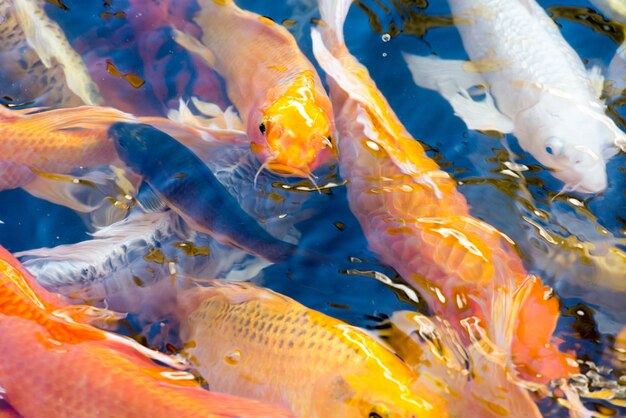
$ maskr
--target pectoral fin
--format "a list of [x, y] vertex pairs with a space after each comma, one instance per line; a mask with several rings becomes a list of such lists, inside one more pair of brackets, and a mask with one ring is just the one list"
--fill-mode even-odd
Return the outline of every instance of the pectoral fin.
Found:
[[433, 57], [425, 57], [403, 54], [411, 72], [414, 82], [421, 87], [438, 91], [452, 106], [456, 115], [462, 119], [470, 129], [483, 130], [494, 130], [506, 133], [513, 131], [513, 123], [510, 118], [502, 114], [496, 107], [492, 96], [487, 92], [483, 101], [474, 100], [468, 91], [473, 87], [487, 84], [478, 71], [467, 71], [476, 68], [466, 61], [454, 60], [443, 60]]
[[139, 188], [136, 198], [142, 208], [148, 213], [161, 212], [168, 208], [166, 204], [147, 183], [143, 182]]
[[200, 42], [200, 41], [188, 34], [179, 30], [172, 28], [173, 38], [175, 42], [184, 48], [188, 51], [197, 55], [203, 59], [210, 67], [215, 68], [216, 60], [215, 56], [210, 50], [210, 49]]
[[453, 108], [456, 115], [463, 119], [469, 129], [486, 131], [493, 130], [505, 133], [509, 133], [513, 131], [513, 121], [508, 117], [500, 112], [495, 105], [493, 98], [488, 92], [483, 101], [475, 101], [465, 90], [448, 99]]
[[604, 86], [604, 77], [599, 67], [595, 65], [587, 71], [588, 77], [595, 93], [598, 98], [602, 95]]

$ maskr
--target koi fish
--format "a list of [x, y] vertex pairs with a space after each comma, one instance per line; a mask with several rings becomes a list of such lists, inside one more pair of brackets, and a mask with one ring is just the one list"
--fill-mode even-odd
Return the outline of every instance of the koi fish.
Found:
[[[77, 52], [81, 54], [93, 79], [97, 82], [106, 105], [137, 115], [164, 115], [170, 107], [175, 106], [180, 97], [196, 96], [221, 105], [225, 103], [217, 73], [207, 67], [203, 60], [194, 54], [189, 54], [172, 39], [170, 25], [198, 37], [201, 33], [200, 28], [190, 21], [192, 12], [197, 6], [194, 0], [164, 0], [157, 3], [151, 0], [129, 0], [122, 10], [119, 3], [113, 3], [114, 8], [101, 13], [102, 18], [88, 31], [81, 33], [72, 42]], [[135, 63], [127, 67], [122, 63]]]
[[[64, 174], [118, 161], [112, 141], [108, 138], [107, 129], [116, 121], [135, 121], [134, 117], [112, 108], [95, 107], [91, 106], [43, 111], [37, 108], [13, 110], [0, 106], [0, 134], [4, 139], [0, 144], [0, 190], [21, 187], [33, 195], [85, 212], [93, 211], [98, 205], [84, 202], [73, 194], [79, 180], [56, 181]], [[96, 182], [109, 180], [99, 179], [97, 174], [90, 178]]]
[[268, 262], [222, 244], [211, 238], [188, 230], [173, 211], [150, 213], [134, 210], [125, 219], [97, 230], [92, 234], [93, 239], [74, 244], [23, 251], [15, 254], [39, 283], [48, 290], [64, 295], [75, 303], [93, 303], [102, 301], [105, 306], [116, 311], [138, 313], [142, 319], [151, 320], [170, 314], [168, 301], [175, 297], [175, 292], [183, 284], [166, 279], [174, 277], [210, 277], [228, 280], [241, 280], [252, 279]]
[[417, 376], [402, 361], [364, 332], [338, 320], [309, 309], [284, 296], [245, 283], [220, 285], [217, 281], [216, 287], [191, 289], [179, 298], [181, 306], [181, 337], [189, 346], [184, 350], [213, 389], [276, 403], [291, 408], [299, 417], [376, 417], [448, 417], [445, 406], [435, 394], [423, 387]]
[[[422, 87], [439, 91], [451, 104], [455, 112], [470, 129], [491, 130], [514, 134], [522, 147], [541, 163], [554, 171], [553, 175], [565, 183], [565, 189], [589, 193], [601, 192], [607, 187], [606, 160], [616, 154], [619, 148], [626, 151], [626, 136], [605, 113], [605, 103], [599, 99], [602, 92], [603, 78], [598, 68], [586, 71], [579, 56], [562, 37], [557, 26], [534, 0], [449, 0], [456, 25], [471, 61], [442, 60], [437, 58], [405, 55], [415, 83]], [[475, 100], [469, 91], [474, 86], [485, 86], [487, 90], [485, 100]]]
[[184, 417], [293, 417], [291, 413], [282, 408], [258, 402], [210, 392], [201, 389], [189, 374], [156, 365], [148, 356], [168, 364], [176, 364], [168, 356], [149, 350], [130, 339], [100, 330], [92, 326], [75, 322], [65, 309], [66, 302], [41, 288], [15, 258], [0, 247], [0, 331], [4, 340], [0, 350], [0, 385], [4, 399], [24, 418], [51, 416], [60, 417], [134, 417], [141, 416], [164, 417], [174, 415]]
[[146, 200], [162, 201], [184, 219], [193, 229], [214, 237], [220, 242], [227, 243], [263, 257], [272, 262], [284, 260], [295, 251], [295, 246], [273, 237], [242, 209], [236, 200], [224, 187], [205, 164], [190, 150], [170, 136], [146, 124], [117, 123], [110, 128], [108, 132], [114, 142], [118, 155], [129, 168], [143, 177], [151, 189], [144, 189], [148, 196]]
[[[331, 103], [314, 68], [299, 48], [291, 34], [283, 27], [264, 17], [238, 8], [232, 0], [223, 1], [209, 0], [201, 3], [201, 7], [194, 20], [204, 31], [200, 41], [178, 30], [174, 30], [175, 40], [184, 47], [204, 58], [226, 81], [228, 96], [239, 112], [246, 125], [252, 151], [267, 168], [279, 174], [309, 177], [316, 168], [335, 159], [336, 155], [332, 137], [334, 130]], [[251, 54], [246, 51], [264, 51], [258, 54]]]
[[0, 418], [21, 418], [21, 415], [20, 415], [8, 404], [3, 400], [0, 400]]
[[35, 103], [40, 106], [71, 107], [85, 104], [92, 105], [100, 104], [101, 100], [97, 87], [91, 79], [81, 58], [71, 47], [61, 28], [47, 16], [44, 10], [45, 0], [4, 0], [0, 6], [0, 15], [3, 19], [0, 29], [0, 60], [3, 64], [2, 85], [3, 96], [10, 96], [12, 104], [24, 104]]
[[420, 377], [422, 381], [447, 399], [451, 416], [473, 416], [487, 418], [516, 417], [541, 418], [542, 416], [522, 382], [516, 382], [514, 377], [507, 371], [499, 357], [490, 347], [476, 342], [468, 347], [464, 347], [455, 331], [439, 318], [428, 318], [419, 313], [407, 311], [399, 311], [394, 313], [383, 328], [379, 332], [383, 341], [407, 363]]
[[476, 340], [487, 340], [507, 354], [506, 359], [525, 378], [543, 382], [567, 376], [578, 369], [573, 357], [560, 352], [551, 337], [559, 317], [558, 300], [540, 279], [526, 272], [511, 240], [491, 226], [471, 216], [465, 198], [456, 189], [454, 180], [427, 156], [422, 146], [412, 137], [393, 112], [364, 67], [350, 54], [343, 40], [342, 27], [350, 5], [348, 0], [335, 1], [319, 0], [324, 27], [312, 31], [314, 54], [329, 78], [338, 129], [340, 171], [347, 184], [348, 200], [352, 211], [359, 221], [372, 250], [399, 272], [406, 281], [420, 291], [435, 314], [450, 322], [467, 346]]

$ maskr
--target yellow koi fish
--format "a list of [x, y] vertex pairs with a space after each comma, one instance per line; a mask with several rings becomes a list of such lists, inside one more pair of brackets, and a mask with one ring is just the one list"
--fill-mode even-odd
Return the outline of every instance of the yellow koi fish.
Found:
[[313, 418], [332, 417], [357, 418], [403, 418], [448, 417], [446, 406], [438, 396], [424, 386], [410, 368], [374, 339], [359, 329], [305, 307], [287, 297], [247, 284], [222, 284], [216, 283], [216, 287], [192, 289], [180, 297], [183, 314], [181, 318], [181, 336], [187, 347], [185, 351], [213, 390], [249, 397], [289, 407], [300, 417]]
[[316, 168], [336, 158], [335, 146], [333, 142], [334, 128], [331, 103], [313, 66], [301, 51], [292, 35], [283, 27], [266, 18], [239, 8], [230, 0], [206, 0], [201, 2], [201, 8], [194, 20], [204, 31], [201, 42], [179, 31], [174, 30], [176, 41], [191, 51], [200, 55], [225, 78], [229, 98], [236, 107], [245, 123], [252, 149], [265, 167], [280, 174], [310, 177]]
[[340, 168], [343, 178], [347, 180], [348, 199], [352, 211], [358, 219], [372, 250], [400, 273], [405, 280], [419, 290], [435, 314], [448, 321], [461, 336], [464, 344], [468, 345], [477, 340], [489, 341], [506, 355], [506, 361], [526, 378], [541, 382], [564, 377], [577, 371], [577, 362], [570, 356], [561, 352], [551, 339], [559, 316], [558, 301], [549, 287], [544, 287], [540, 279], [527, 273], [510, 239], [491, 226], [471, 216], [465, 198], [456, 189], [454, 180], [435, 163], [401, 123], [362, 65], [351, 55], [343, 41], [343, 23], [351, 3], [347, 0], [319, 0], [320, 10], [325, 24], [312, 31], [314, 55], [328, 75], [339, 134]]

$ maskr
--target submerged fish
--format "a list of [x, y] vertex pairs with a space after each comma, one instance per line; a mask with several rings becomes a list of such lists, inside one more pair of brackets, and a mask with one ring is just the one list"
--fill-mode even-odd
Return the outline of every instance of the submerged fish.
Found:
[[162, 354], [146, 349], [132, 340], [90, 326], [74, 322], [63, 300], [40, 287], [12, 255], [0, 247], [0, 332], [3, 342], [0, 346], [0, 384], [3, 398], [24, 418], [48, 417], [136, 417], [140, 416], [161, 417], [291, 417], [292, 414], [281, 408], [258, 402], [210, 392], [201, 389], [189, 374], [156, 365], [146, 355], [172, 365], [173, 360]]
[[[565, 183], [565, 189], [589, 193], [601, 192], [607, 187], [606, 160], [618, 152], [618, 147], [626, 150], [626, 136], [605, 113], [605, 105], [599, 98], [602, 91], [603, 79], [597, 67], [586, 71], [580, 58], [561, 35], [557, 26], [534, 0], [448, 0], [470, 62], [443, 60], [432, 57], [405, 56], [415, 82], [422, 87], [437, 90], [449, 101], [457, 115], [462, 118], [470, 129], [491, 130], [514, 134], [522, 147], [543, 164], [553, 170], [553, 175]], [[481, 101], [473, 99], [469, 89], [478, 85], [487, 87], [486, 98]]]
[[212, 236], [221, 241], [263, 257], [272, 262], [284, 260], [296, 250], [295, 246], [273, 237], [242, 209], [236, 200], [224, 187], [204, 163], [190, 150], [170, 136], [148, 125], [119, 123], [112, 126], [109, 130], [119, 156], [130, 169], [143, 176], [144, 180], [164, 203], [177, 213], [194, 229]]
[[514, 375], [507, 370], [506, 365], [490, 348], [477, 342], [465, 347], [461, 343], [457, 334], [446, 322], [436, 318], [428, 318], [416, 312], [400, 311], [394, 313], [385, 327], [381, 327], [380, 334], [385, 343], [389, 346], [419, 375], [421, 380], [448, 400], [449, 409], [451, 416], [460, 416], [490, 418], [512, 417], [541, 418], [542, 415], [523, 382], [517, 382]]
[[342, 28], [351, 1], [320, 0], [319, 5], [325, 24], [312, 32], [314, 52], [321, 66], [328, 74], [339, 133], [340, 165], [341, 174], [346, 181], [350, 208], [360, 222], [371, 249], [399, 272], [406, 281], [420, 291], [435, 314], [450, 322], [467, 346], [477, 340], [491, 342], [509, 364], [526, 378], [543, 382], [567, 376], [578, 369], [573, 357], [560, 352], [551, 338], [559, 315], [559, 303], [549, 287], [544, 287], [540, 279], [526, 272], [512, 242], [493, 227], [471, 216], [465, 198], [456, 189], [454, 180], [435, 163], [401, 123], [362, 65], [350, 54], [343, 40]]
[[1, 0], [0, 5], [0, 66], [1, 96], [10, 98], [11, 104], [35, 104], [39, 106], [66, 107], [78, 106], [84, 104], [95, 105], [101, 102], [97, 87], [89, 77], [85, 66], [79, 55], [72, 49], [61, 28], [46, 15], [44, 8], [45, 0]]
[[26, 186], [37, 177], [37, 173], [68, 173], [78, 168], [106, 164], [115, 160], [115, 149], [108, 137], [107, 130], [114, 122], [135, 120], [132, 116], [112, 108], [85, 106], [74, 108], [37, 111], [40, 109], [11, 110], [0, 105], [0, 135], [3, 139], [0, 143], [0, 190]]
[[294, 38], [286, 29], [267, 18], [238, 8], [232, 0], [220, 1], [209, 0], [201, 2], [201, 8], [194, 20], [204, 31], [200, 42], [180, 31], [174, 31], [177, 42], [200, 55], [226, 79], [228, 95], [246, 124], [252, 151], [257, 155], [265, 167], [277, 173], [307, 177], [318, 167], [336, 158], [336, 151], [333, 142], [334, 128], [331, 103], [313, 66], [300, 50]]
[[364, 332], [338, 320], [309, 309], [287, 297], [243, 283], [190, 290], [180, 298], [181, 308], [181, 338], [188, 343], [186, 351], [212, 389], [281, 404], [290, 408], [300, 417], [315, 418], [330, 417], [383, 418], [447, 417], [446, 407], [435, 394], [423, 387], [417, 376], [402, 361]]
[[14, 255], [21, 258], [24, 265], [46, 289], [64, 295], [76, 303], [93, 303], [101, 301], [108, 308], [116, 311], [138, 313], [141, 320], [151, 321], [171, 313], [169, 308], [176, 292], [183, 284], [168, 279], [180, 277], [200, 277], [223, 278], [227, 280], [252, 279], [268, 262], [219, 243], [210, 237], [187, 230], [181, 223], [179, 217], [171, 211], [150, 213], [134, 210], [127, 218], [106, 227], [98, 229], [93, 235], [93, 239], [73, 244], [23, 251]]

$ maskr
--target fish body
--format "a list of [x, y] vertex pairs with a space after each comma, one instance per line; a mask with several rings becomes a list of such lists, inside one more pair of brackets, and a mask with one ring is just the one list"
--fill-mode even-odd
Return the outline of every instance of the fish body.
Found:
[[309, 309], [286, 297], [248, 284], [241, 283], [189, 290], [181, 299], [181, 338], [187, 342], [186, 352], [211, 387], [217, 390], [281, 404], [292, 409], [300, 417], [316, 418], [327, 417], [443, 417], [448, 416], [445, 407], [433, 393], [423, 388], [417, 377], [402, 361], [364, 332], [340, 321]]
[[[438, 90], [449, 100], [455, 111], [471, 129], [492, 130], [514, 134], [522, 147], [544, 165], [554, 170], [553, 175], [563, 181], [567, 189], [590, 193], [602, 192], [607, 186], [605, 160], [626, 146], [626, 136], [605, 113], [605, 105], [600, 99], [603, 78], [596, 67], [587, 73], [579, 56], [562, 37], [557, 26], [534, 0], [448, 0], [470, 62], [441, 60], [428, 57], [405, 56], [416, 83], [423, 87]], [[475, 85], [485, 85], [488, 90], [483, 101], [474, 100], [468, 92]]]
[[283, 27], [264, 17], [238, 8], [232, 0], [222, 1], [209, 0], [202, 2], [201, 7], [193, 19], [203, 30], [200, 46], [177, 31], [177, 40], [205, 58], [208, 63], [218, 71], [226, 81], [228, 95], [246, 124], [252, 150], [266, 167], [277, 173], [307, 177], [319, 166], [336, 159], [336, 151], [333, 142], [334, 129], [331, 103], [313, 66], [301, 51], [292, 35]]
[[56, 107], [71, 107], [85, 104], [92, 105], [100, 104], [101, 100], [97, 87], [90, 78], [82, 59], [72, 48], [60, 27], [47, 16], [44, 9], [45, 0], [3, 0], [0, 4], [0, 15], [3, 19], [0, 29], [0, 57], [2, 88], [3, 96], [9, 96], [14, 104], [32, 104]]
[[27, 268], [47, 290], [62, 294], [76, 303], [93, 303], [101, 301], [109, 309], [121, 312], [132, 312], [149, 321], [166, 315], [177, 290], [184, 285], [176, 281], [166, 280], [179, 275], [186, 277], [208, 277], [238, 280], [253, 278], [268, 262], [218, 242], [210, 237], [187, 230], [173, 211], [150, 213], [134, 210], [127, 218], [93, 232], [93, 239], [73, 244], [24, 251], [16, 254]]
[[38, 173], [67, 173], [79, 168], [106, 164], [114, 161], [116, 155], [114, 147], [107, 134], [108, 127], [115, 122], [134, 120], [132, 116], [111, 108], [84, 106], [78, 108], [58, 109], [37, 112], [37, 109], [15, 110], [0, 107], [0, 134], [3, 139], [0, 143], [0, 190], [22, 187], [34, 179]]
[[343, 41], [342, 26], [351, 2], [320, 0], [319, 5], [325, 25], [322, 34], [317, 28], [312, 32], [315, 57], [328, 75], [339, 134], [340, 166], [342, 177], [347, 180], [347, 189], [350, 208], [360, 222], [371, 249], [398, 271], [405, 280], [419, 290], [435, 314], [448, 321], [468, 346], [473, 341], [487, 338], [503, 351], [519, 372], [527, 378], [543, 381], [566, 376], [577, 369], [573, 358], [560, 352], [551, 340], [559, 314], [558, 301], [542, 283], [540, 279], [527, 273], [510, 239], [491, 226], [471, 216], [465, 198], [456, 188], [454, 180], [427, 156], [423, 148], [405, 129], [371, 79], [366, 69], [348, 51]]
[[194, 229], [212, 236], [222, 242], [228, 243], [261, 256], [273, 262], [284, 260], [295, 251], [295, 246], [274, 238], [240, 207], [237, 201], [217, 179], [205, 164], [190, 150], [170, 136], [148, 125], [120, 123], [112, 126], [109, 130], [120, 158], [135, 172], [143, 176], [145, 181], [170, 208], [176, 212]]
[[154, 357], [171, 365], [171, 359], [142, 347], [133, 341], [92, 327], [74, 322], [64, 314], [65, 301], [41, 288], [12, 255], [0, 247], [0, 331], [4, 341], [0, 348], [0, 386], [3, 390], [3, 398], [24, 418], [48, 417], [136, 417], [140, 416], [163, 417], [173, 416], [188, 417], [260, 417], [264, 416], [291, 417], [290, 413], [281, 408], [205, 391], [185, 374], [153, 363], [145, 354], [150, 353]]

